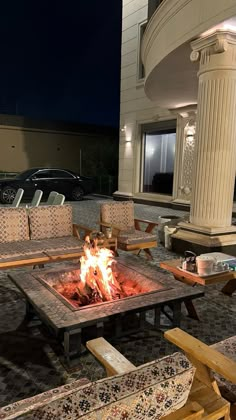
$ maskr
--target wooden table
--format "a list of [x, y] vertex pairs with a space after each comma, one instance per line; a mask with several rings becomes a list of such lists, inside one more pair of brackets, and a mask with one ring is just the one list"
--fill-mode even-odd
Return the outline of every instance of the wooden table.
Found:
[[202, 277], [187, 271], [183, 271], [177, 267], [180, 266], [180, 259], [170, 260], [164, 261], [160, 263], [160, 267], [166, 270], [172, 272], [176, 280], [180, 281], [186, 284], [194, 285], [199, 284], [204, 286], [223, 282], [228, 281], [224, 286], [221, 291], [225, 294], [231, 296], [236, 289], [236, 272], [232, 271], [226, 272], [221, 274], [217, 274], [207, 277]]

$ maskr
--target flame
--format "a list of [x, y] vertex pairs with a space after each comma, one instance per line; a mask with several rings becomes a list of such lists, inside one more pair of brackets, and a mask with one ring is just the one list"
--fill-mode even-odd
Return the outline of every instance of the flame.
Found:
[[85, 255], [81, 257], [80, 261], [81, 265], [80, 270], [80, 278], [83, 288], [87, 288], [85, 287], [88, 286], [92, 289], [97, 290], [100, 296], [104, 300], [112, 300], [113, 298], [112, 293], [114, 284], [117, 289], [117, 283], [114, 274], [112, 270], [112, 263], [115, 262], [112, 251], [106, 248], [99, 248], [95, 239], [91, 246], [90, 240], [86, 237], [86, 244], [84, 247], [84, 251]]

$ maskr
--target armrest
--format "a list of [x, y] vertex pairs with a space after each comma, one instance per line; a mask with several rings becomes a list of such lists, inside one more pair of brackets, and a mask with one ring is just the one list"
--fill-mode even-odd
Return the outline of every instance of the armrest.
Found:
[[147, 220], [140, 219], [134, 218], [135, 229], [137, 230], [141, 230], [140, 223], [148, 224], [147, 225], [147, 226], [145, 230], [145, 232], [150, 233], [152, 233], [153, 229], [157, 226], [159, 225], [159, 223]]
[[90, 228], [87, 226], [85, 226], [78, 224], [73, 223], [73, 236], [78, 237], [76, 238], [82, 239], [80, 235], [80, 232], [83, 231], [84, 233], [84, 237], [90, 234], [94, 229]]
[[125, 373], [135, 369], [136, 367], [130, 362], [118, 351], [109, 343], [102, 337], [87, 341], [86, 346], [89, 350], [99, 361], [106, 369], [108, 377], [113, 375]]
[[221, 375], [228, 380], [235, 384], [236, 384], [236, 363], [219, 352], [205, 344], [199, 340], [193, 337], [179, 328], [174, 328], [164, 333], [164, 337], [171, 342], [183, 350], [189, 355], [196, 359], [209, 368]]
[[156, 226], [160, 225], [159, 224], [158, 222], [151, 221], [149, 220], [134, 218], [135, 221], [148, 224], [152, 224]]

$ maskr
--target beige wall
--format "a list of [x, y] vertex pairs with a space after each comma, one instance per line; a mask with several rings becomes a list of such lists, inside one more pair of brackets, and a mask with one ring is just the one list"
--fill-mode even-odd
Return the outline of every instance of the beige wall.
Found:
[[32, 167], [39, 166], [63, 167], [80, 172], [80, 152], [82, 155], [82, 174], [87, 175], [96, 175], [97, 166], [101, 166], [101, 161], [103, 161], [102, 165], [106, 168], [106, 159], [104, 159], [103, 150], [104, 147], [108, 155], [107, 159], [109, 159], [109, 148], [114, 151], [114, 138], [112, 141], [110, 136], [102, 135], [82, 134], [82, 135], [75, 133], [50, 131], [19, 128], [19, 127], [0, 126], [0, 171], [9, 171], [18, 172]]
[[[154, 122], [159, 119], [173, 119], [173, 115], [166, 109], [162, 109], [148, 99], [145, 94], [144, 89], [144, 80], [138, 80], [139, 44], [139, 23], [147, 21], [148, 7], [148, 0], [123, 0], [122, 42], [121, 73], [121, 86], [120, 129], [119, 164], [119, 189], [115, 194], [125, 196], [140, 196], [140, 176], [141, 170], [140, 166], [141, 158], [141, 142], [140, 127], [141, 123]], [[144, 194], [144, 198], [147, 198], [148, 194]], [[158, 198], [155, 194], [154, 199]]]

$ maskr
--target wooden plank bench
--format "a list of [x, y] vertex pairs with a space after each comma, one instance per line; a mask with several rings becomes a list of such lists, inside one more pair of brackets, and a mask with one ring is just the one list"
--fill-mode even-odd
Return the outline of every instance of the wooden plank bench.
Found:
[[[165, 332], [165, 338], [170, 341], [183, 350], [196, 369], [195, 377], [193, 383], [187, 402], [185, 406], [172, 413], [160, 418], [167, 420], [180, 420], [201, 419], [214, 420], [223, 418], [226, 420], [230, 420], [230, 404], [221, 395], [216, 381], [212, 375], [212, 370], [219, 373], [227, 379], [236, 383], [236, 363], [178, 328]], [[135, 366], [131, 363], [103, 338], [98, 338], [87, 342], [87, 347], [106, 369], [108, 375], [125, 373], [135, 369]]]

